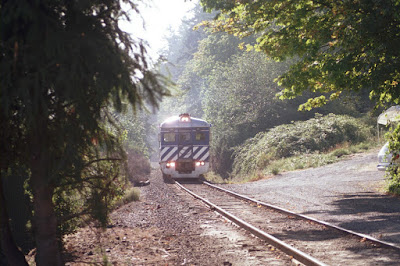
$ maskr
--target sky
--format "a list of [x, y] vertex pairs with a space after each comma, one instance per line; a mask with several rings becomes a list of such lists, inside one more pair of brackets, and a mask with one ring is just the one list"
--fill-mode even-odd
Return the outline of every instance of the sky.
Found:
[[152, 58], [157, 60], [159, 51], [167, 45], [165, 38], [167, 35], [169, 27], [175, 30], [178, 29], [182, 19], [183, 18], [191, 13], [189, 11], [193, 8], [197, 0], [187, 1], [189, 0], [151, 0], [149, 1], [145, 1], [139, 2], [139, 11], [143, 19], [140, 19], [137, 14], [131, 12], [131, 17], [132, 21], [130, 23], [126, 22], [121, 23], [121, 28], [125, 31], [130, 33], [134, 37], [139, 37], [147, 41], [150, 47], [148, 51]]

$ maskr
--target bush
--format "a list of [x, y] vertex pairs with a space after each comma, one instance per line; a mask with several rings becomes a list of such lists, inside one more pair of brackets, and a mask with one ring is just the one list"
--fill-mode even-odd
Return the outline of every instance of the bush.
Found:
[[[317, 114], [315, 117], [306, 121], [299, 121], [288, 124], [278, 126], [266, 132], [261, 132], [254, 137], [248, 140], [242, 145], [234, 149], [234, 162], [233, 175], [242, 174], [250, 174], [256, 171], [267, 167], [271, 161], [294, 156], [301, 154], [309, 154], [315, 152], [325, 152], [342, 143], [346, 143], [353, 144], [365, 141], [373, 135], [375, 131], [372, 126], [366, 124], [359, 119], [344, 115], [337, 115], [331, 114], [324, 116]], [[341, 156], [349, 152], [344, 150], [337, 152], [337, 156]]]
[[138, 201], [140, 197], [140, 193], [139, 189], [132, 187], [131, 187], [127, 189], [122, 197], [113, 204], [112, 208], [115, 209], [125, 204], [127, 204], [134, 201]]
[[128, 149], [127, 152], [127, 175], [130, 181], [133, 183], [142, 179], [149, 175], [151, 171], [151, 166], [148, 158], [145, 156], [140, 152], [132, 149]]
[[333, 155], [337, 157], [342, 157], [342, 156], [351, 154], [351, 151], [348, 149], [344, 148], [340, 148], [335, 150], [332, 152], [332, 156]]
[[388, 133], [386, 137], [387, 137], [389, 144], [389, 150], [393, 152], [392, 160], [393, 166], [388, 168], [386, 174], [386, 175], [388, 179], [388, 186], [387, 188], [388, 192], [398, 195], [400, 195], [400, 178], [399, 167], [398, 162], [400, 154], [400, 124], [398, 124], [395, 128], [395, 129]]
[[208, 171], [204, 176], [206, 180], [207, 181], [209, 182], [218, 184], [230, 182], [226, 179], [225, 179], [216, 173], [212, 171]]

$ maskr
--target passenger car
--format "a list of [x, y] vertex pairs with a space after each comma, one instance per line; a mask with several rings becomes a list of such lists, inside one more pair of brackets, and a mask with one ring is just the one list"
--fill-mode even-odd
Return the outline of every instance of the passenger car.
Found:
[[378, 162], [377, 169], [380, 171], [385, 171], [388, 166], [390, 166], [392, 157], [392, 155], [389, 151], [389, 144], [387, 141], [385, 144], [380, 150], [378, 154]]
[[[393, 153], [389, 151], [389, 144], [387, 141], [385, 144], [380, 150], [378, 154], [378, 162], [377, 169], [381, 171], [385, 171], [387, 167], [393, 165], [392, 159], [393, 155]], [[398, 154], [397, 156], [394, 161], [394, 162], [396, 166], [400, 165], [400, 161], [399, 156]]]

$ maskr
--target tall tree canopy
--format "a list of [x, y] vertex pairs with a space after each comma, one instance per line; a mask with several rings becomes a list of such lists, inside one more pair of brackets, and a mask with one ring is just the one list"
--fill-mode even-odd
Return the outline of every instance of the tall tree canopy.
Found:
[[[121, 8], [121, 1], [133, 12], [137, 11], [135, 4], [130, 1], [87, 0], [81, 1], [59, 0], [39, 0], [35, 1], [17, 0], [0, 0], [0, 123], [0, 181], [11, 176], [15, 169], [24, 168], [28, 176], [29, 189], [33, 198], [33, 227], [37, 252], [36, 259], [37, 265], [63, 265], [60, 250], [60, 211], [65, 211], [63, 219], [68, 219], [68, 213], [59, 203], [60, 198], [70, 198], [68, 204], [72, 204], [71, 192], [79, 191], [85, 194], [80, 199], [86, 204], [83, 212], [104, 221], [106, 213], [101, 206], [107, 206], [113, 184], [119, 174], [116, 162], [123, 159], [118, 153], [118, 137], [108, 130], [106, 124], [112, 122], [107, 107], [112, 105], [117, 111], [123, 111], [123, 100], [135, 106], [148, 101], [154, 106], [165, 92], [158, 75], [150, 70], [146, 60], [146, 48], [138, 41], [119, 29], [118, 22], [121, 18], [128, 19], [128, 14]], [[3, 213], [3, 194], [0, 190], [0, 200], [2, 212], [0, 216], [1, 238], [0, 252], [12, 264], [11, 253], [7, 253], [10, 242], [3, 241], [7, 228], [7, 213]]]
[[242, 37], [253, 35], [257, 36], [256, 49], [264, 52], [278, 61], [288, 57], [297, 56], [299, 60], [290, 70], [279, 78], [279, 84], [283, 86], [281, 94], [283, 98], [291, 98], [307, 90], [328, 93], [329, 97], [322, 96], [311, 99], [302, 107], [309, 108], [323, 104], [327, 101], [338, 97], [344, 90], [357, 91], [363, 89], [369, 90], [371, 96], [380, 104], [387, 102], [399, 103], [400, 99], [399, 77], [400, 61], [399, 55], [400, 39], [400, 0], [350, 0], [340, 1], [324, 0], [320, 1], [306, 0], [293, 1], [289, 0], [279, 1], [262, 0], [258, 1], [200, 0], [206, 10], [221, 10], [218, 19], [212, 22], [203, 23], [217, 30], [221, 30]]

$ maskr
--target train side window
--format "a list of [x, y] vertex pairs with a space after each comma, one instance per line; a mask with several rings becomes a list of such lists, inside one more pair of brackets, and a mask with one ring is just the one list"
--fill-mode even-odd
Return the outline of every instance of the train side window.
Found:
[[207, 138], [206, 137], [204, 132], [196, 132], [195, 135], [195, 140], [198, 141], [203, 141]]
[[164, 133], [163, 136], [163, 141], [166, 143], [175, 142], [175, 133], [171, 132], [167, 133]]

